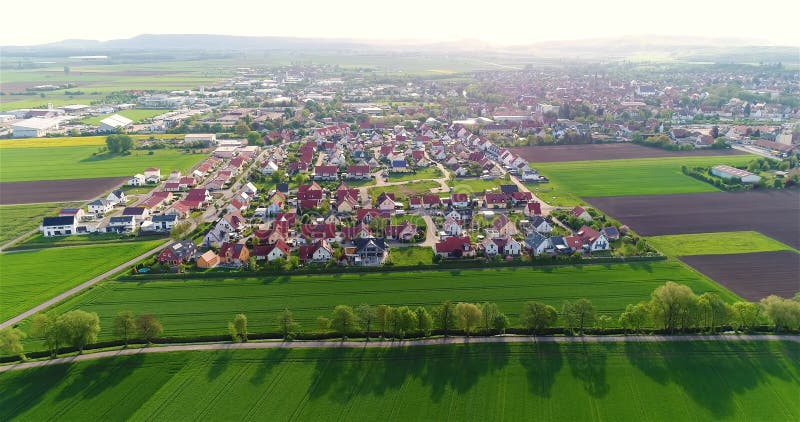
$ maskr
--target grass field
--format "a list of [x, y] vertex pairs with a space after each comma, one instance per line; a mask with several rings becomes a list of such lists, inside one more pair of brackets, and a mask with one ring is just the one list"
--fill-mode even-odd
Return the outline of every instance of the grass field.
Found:
[[110, 269], [131, 259], [161, 244], [164, 240], [113, 245], [106, 245], [43, 249], [35, 251], [8, 253], [0, 253], [0, 268], [2, 272], [0, 279], [0, 319], [10, 318]]
[[133, 123], [138, 123], [142, 121], [168, 112], [169, 110], [138, 109], [130, 109], [128, 110], [121, 110], [116, 113], [113, 113], [101, 116], [93, 116], [80, 120], [83, 124], [98, 126], [100, 125], [100, 121], [114, 114], [117, 114], [130, 119], [133, 120]]
[[695, 234], [669, 235], [649, 237], [648, 242], [654, 247], [665, 255], [674, 256], [709, 255], [720, 255], [761, 252], [768, 252], [786, 250], [797, 251], [791, 247], [755, 231], [701, 233]]
[[601, 314], [608, 314], [616, 318], [626, 305], [647, 299], [653, 289], [669, 280], [688, 285], [696, 292], [719, 291], [725, 300], [735, 300], [733, 294], [679, 263], [663, 261], [643, 264], [574, 266], [534, 269], [525, 268], [415, 272], [387, 272], [356, 274], [158, 281], [144, 282], [108, 281], [58, 306], [60, 312], [78, 308], [99, 313], [102, 325], [101, 340], [111, 338], [111, 323], [114, 316], [122, 310], [156, 314], [162, 320], [166, 336], [218, 335], [226, 333], [226, 321], [240, 311], [247, 314], [252, 332], [276, 332], [275, 317], [284, 308], [290, 308], [305, 330], [312, 331], [317, 317], [328, 313], [338, 304], [357, 305], [361, 303], [433, 307], [446, 300], [476, 302], [496, 302], [501, 311], [509, 315], [513, 325], [518, 326], [517, 314], [526, 300], [541, 300], [560, 308], [564, 300], [585, 297], [591, 299]]
[[383, 192], [390, 193], [394, 193], [399, 199], [408, 197], [414, 195], [429, 193], [432, 188], [436, 188], [440, 186], [439, 182], [431, 181], [419, 181], [417, 182], [412, 182], [400, 185], [373, 187], [368, 189], [369, 196], [374, 199]]
[[143, 236], [134, 236], [125, 234], [111, 233], [95, 233], [80, 235], [65, 236], [45, 237], [41, 233], [37, 233], [14, 246], [15, 249], [25, 249], [48, 248], [67, 246], [76, 246], [100, 244], [106, 244], [125, 243], [157, 240], [162, 238], [166, 240], [166, 234], [161, 235]]
[[497, 188], [499, 191], [499, 186], [503, 184], [510, 184], [513, 182], [508, 182], [503, 179], [484, 180], [477, 178], [457, 178], [450, 181], [449, 185], [453, 187], [456, 193], [466, 193], [470, 194], [475, 193], [482, 193], [488, 190]]
[[121, 177], [143, 172], [147, 167], [157, 167], [162, 169], [162, 174], [166, 174], [175, 169], [185, 171], [204, 158], [206, 154], [188, 154], [177, 150], [169, 149], [155, 150], [151, 156], [148, 151], [136, 150], [127, 156], [113, 155], [106, 153], [92, 156], [99, 148], [91, 146], [82, 146], [78, 147], [28, 148], [9, 148], [0, 150], [0, 182], [46, 180], [79, 179], [102, 177]]
[[433, 251], [431, 247], [411, 246], [406, 247], [397, 247], [391, 248], [388, 260], [394, 265], [399, 266], [432, 265]]
[[388, 182], [408, 181], [427, 179], [435, 179], [443, 177], [441, 171], [436, 167], [425, 167], [413, 173], [389, 173]]
[[38, 228], [41, 223], [44, 216], [56, 215], [61, 208], [67, 208], [80, 205], [80, 203], [49, 203], [45, 204], [9, 205], [0, 206], [0, 245]]
[[[10, 148], [46, 148], [70, 146], [106, 146], [106, 136], [80, 136], [78, 137], [63, 137], [27, 138], [5, 139], [0, 140], [0, 150]], [[146, 139], [151, 137], [161, 139], [183, 139], [183, 135], [177, 134], [153, 134], [151, 135], [129, 135], [134, 139]]]
[[754, 158], [751, 154], [735, 156], [683, 157], [569, 162], [551, 163], [541, 163], [536, 165], [539, 172], [550, 179], [549, 183], [531, 186], [534, 193], [542, 193], [542, 199], [553, 205], [562, 206], [576, 205], [582, 203], [578, 198], [584, 196], [619, 196], [642, 195], [661, 195], [681, 193], [711, 192], [717, 190], [714, 186], [682, 174], [680, 166], [711, 166], [719, 164], [736, 165], [746, 164]]
[[724, 420], [793, 421], [800, 419], [800, 345], [793, 343], [700, 342], [694, 343], [528, 344], [496, 344], [353, 350], [290, 349], [168, 353], [118, 357], [11, 372], [0, 375], [0, 420], [256, 420], [268, 415], [269, 420], [427, 421], [550, 420], [581, 421], [651, 421]]

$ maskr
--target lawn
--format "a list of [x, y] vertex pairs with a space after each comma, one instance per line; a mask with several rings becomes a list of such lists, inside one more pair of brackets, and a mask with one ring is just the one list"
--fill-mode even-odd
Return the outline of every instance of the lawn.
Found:
[[484, 180], [477, 178], [457, 178], [449, 181], [449, 185], [454, 188], [455, 193], [466, 193], [470, 194], [477, 193], [483, 193], [488, 190], [497, 189], [499, 190], [500, 185], [505, 184], [509, 184], [513, 183], [500, 178], [489, 180]]
[[401, 266], [432, 265], [433, 251], [431, 247], [409, 246], [405, 247], [394, 247], [390, 249], [389, 260], [393, 265]]
[[709, 420], [795, 421], [800, 419], [800, 345], [788, 342], [550, 344], [483, 344], [382, 349], [291, 349], [161, 353], [117, 357], [10, 372], [0, 375], [0, 420], [250, 420], [257, 419], [282, 420], [414, 421], [418, 420], [489, 421], [517, 420], [612, 421], [666, 421]]
[[663, 254], [671, 256], [718, 255], [780, 251], [784, 250], [797, 251], [791, 247], [755, 231], [741, 231], [739, 232], [722, 232], [656, 236], [648, 238], [648, 242]]
[[130, 119], [133, 120], [133, 123], [138, 123], [142, 121], [168, 112], [169, 110], [138, 109], [130, 109], [128, 110], [121, 110], [116, 113], [113, 113], [101, 116], [95, 116], [84, 118], [79, 122], [89, 125], [99, 126], [100, 121], [114, 114], [117, 114]]
[[75, 147], [27, 148], [8, 148], [0, 150], [0, 182], [47, 180], [78, 179], [127, 176], [142, 172], [149, 167], [157, 167], [162, 169], [162, 174], [166, 174], [175, 169], [185, 171], [204, 158], [206, 154], [190, 154], [171, 149], [164, 149], [153, 151], [153, 155], [149, 155], [149, 151], [135, 150], [129, 155], [125, 156], [106, 153], [95, 155], [99, 147], [87, 146]]
[[710, 192], [717, 190], [714, 186], [682, 174], [680, 166], [711, 166], [719, 164], [736, 165], [746, 164], [754, 158], [750, 155], [732, 155], [734, 156], [678, 157], [570, 162], [552, 163], [541, 163], [536, 166], [539, 172], [550, 179], [550, 183], [530, 185], [541, 189], [535, 193], [541, 192], [543, 200], [554, 205], [565, 206], [579, 204], [577, 197], [604, 196], [659, 195], [683, 193]]
[[109, 233], [94, 233], [81, 235], [46, 237], [39, 233], [37, 233], [14, 246], [14, 249], [26, 249], [49, 248], [65, 246], [77, 246], [99, 244], [108, 244], [150, 241], [166, 237], [166, 233], [161, 235], [156, 234], [145, 236], [136, 236], [127, 234]]
[[[4, 139], [0, 140], [0, 149], [13, 148], [46, 148], [70, 146], [106, 146], [106, 136], [80, 136], [76, 137], [56, 137]], [[134, 139], [147, 139], [151, 137], [161, 139], [183, 139], [183, 135], [165, 134], [153, 134], [151, 135], [129, 135]]]
[[388, 182], [409, 181], [415, 180], [430, 179], [436, 179], [444, 177], [438, 167], [433, 166], [431, 167], [427, 167], [420, 169], [415, 172], [403, 173], [389, 173]]
[[357, 305], [361, 303], [432, 307], [444, 301], [496, 302], [502, 311], [508, 314], [514, 326], [519, 325], [517, 315], [526, 300], [542, 300], [560, 309], [564, 300], [585, 297], [591, 299], [601, 314], [607, 314], [616, 318], [626, 305], [647, 299], [656, 287], [670, 280], [691, 286], [694, 292], [719, 291], [726, 300], [735, 300], [733, 294], [679, 263], [661, 262], [635, 264], [570, 266], [539, 269], [524, 268], [411, 272], [385, 272], [357, 274], [156, 281], [146, 282], [108, 281], [58, 306], [60, 312], [77, 308], [99, 313], [103, 328], [100, 339], [111, 339], [111, 321], [119, 311], [130, 310], [140, 313], [154, 313], [162, 319], [166, 336], [220, 335], [226, 333], [226, 321], [238, 312], [247, 313], [252, 332], [276, 332], [275, 317], [284, 308], [290, 308], [305, 330], [312, 331], [317, 317], [328, 314], [338, 304]]
[[0, 245], [33, 230], [37, 229], [41, 223], [44, 216], [49, 216], [56, 215], [61, 208], [68, 208], [80, 205], [80, 203], [49, 203], [45, 204], [7, 205], [0, 206]]
[[412, 182], [400, 185], [384, 186], [369, 188], [368, 193], [373, 200], [383, 192], [389, 193], [393, 193], [400, 199], [408, 198], [410, 196], [430, 193], [430, 189], [440, 187], [440, 184], [434, 181], [420, 181], [416, 182]]
[[96, 276], [146, 252], [162, 243], [163, 239], [158, 241], [140, 242], [112, 245], [104, 245], [43, 249], [35, 251], [8, 253], [0, 253], [0, 268], [2, 272], [0, 279], [0, 319], [5, 320], [16, 315]]

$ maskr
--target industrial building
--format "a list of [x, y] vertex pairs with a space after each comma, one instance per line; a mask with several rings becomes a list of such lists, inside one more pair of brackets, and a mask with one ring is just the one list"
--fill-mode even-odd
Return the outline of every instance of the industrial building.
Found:
[[121, 129], [126, 129], [132, 125], [132, 120], [118, 114], [114, 114], [100, 121], [100, 125], [98, 130], [101, 132], [114, 132]]
[[757, 183], [761, 178], [761, 177], [750, 172], [725, 165], [716, 165], [711, 170], [711, 174], [726, 179], [733, 179], [741, 181], [743, 183]]
[[59, 129], [60, 119], [42, 118], [31, 118], [12, 124], [13, 137], [17, 138], [36, 137], [43, 137], [50, 133], [57, 131]]

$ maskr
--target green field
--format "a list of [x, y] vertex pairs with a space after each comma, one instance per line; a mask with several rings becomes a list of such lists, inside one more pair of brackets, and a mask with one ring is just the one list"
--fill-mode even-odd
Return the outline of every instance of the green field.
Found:
[[496, 344], [378, 349], [292, 349], [165, 353], [118, 357], [11, 372], [0, 375], [0, 420], [240, 420], [455, 421], [549, 420], [582, 421], [708, 421], [714, 420], [795, 421], [800, 419], [800, 344], [785, 342], [698, 342], [694, 343], [524, 344]]
[[530, 186], [535, 194], [541, 194], [541, 198], [548, 203], [559, 206], [566, 206], [580, 204], [579, 197], [647, 195], [661, 195], [683, 193], [710, 192], [717, 190], [714, 186], [682, 174], [680, 166], [711, 166], [719, 164], [734, 165], [746, 164], [754, 158], [751, 154], [713, 157], [678, 157], [546, 163], [538, 163], [536, 167], [540, 173], [550, 179], [549, 183]]
[[68, 208], [80, 205], [80, 203], [48, 203], [44, 204], [8, 205], [0, 205], [0, 245], [38, 228], [41, 223], [44, 216], [56, 215], [61, 208]]
[[413, 246], [406, 246], [404, 247], [397, 247], [391, 248], [388, 261], [394, 265], [400, 266], [432, 265], [433, 251], [431, 247]]
[[542, 300], [560, 309], [564, 300], [586, 297], [591, 299], [600, 313], [617, 317], [628, 304], [647, 299], [656, 287], [670, 280], [691, 286], [696, 293], [719, 291], [724, 299], [731, 301], [736, 298], [734, 294], [678, 263], [661, 261], [641, 264], [569, 266], [538, 269], [525, 268], [416, 272], [386, 272], [359, 274], [266, 277], [254, 278], [179, 280], [141, 282], [121, 281], [106, 282], [79, 296], [68, 300], [57, 307], [60, 312], [78, 308], [98, 313], [103, 327], [100, 340], [111, 339], [111, 323], [114, 316], [122, 310], [156, 314], [163, 322], [166, 336], [182, 337], [225, 334], [226, 320], [241, 311], [247, 314], [252, 332], [276, 332], [275, 317], [284, 308], [290, 308], [306, 331], [312, 331], [316, 317], [327, 314], [338, 304], [357, 305], [361, 303], [433, 307], [446, 300], [472, 302], [496, 301], [501, 311], [509, 315], [513, 325], [518, 326], [517, 314], [526, 300]]
[[671, 256], [734, 254], [788, 250], [797, 251], [791, 247], [755, 231], [701, 233], [695, 234], [669, 235], [649, 237], [648, 242], [663, 254]]
[[417, 195], [429, 193], [431, 189], [441, 187], [438, 182], [427, 180], [429, 181], [422, 181], [412, 182], [400, 185], [373, 187], [368, 189], [369, 196], [374, 199], [382, 193], [384, 192], [389, 193], [394, 193], [398, 198], [396, 199], [403, 199], [413, 195]]
[[404, 173], [389, 173], [388, 182], [408, 181], [427, 179], [435, 179], [442, 178], [443, 176], [440, 170], [436, 167], [425, 167], [414, 172]]
[[487, 190], [498, 189], [499, 192], [499, 186], [503, 184], [509, 184], [513, 183], [502, 179], [483, 180], [478, 178], [457, 178], [452, 180], [448, 183], [452, 188], [453, 186], [456, 193], [466, 193], [470, 194], [477, 193], [483, 193]]
[[142, 121], [168, 112], [169, 110], [139, 109], [130, 109], [126, 110], [121, 110], [116, 113], [113, 113], [101, 116], [94, 116], [85, 118], [79, 121], [85, 124], [90, 125], [99, 126], [100, 121], [114, 114], [117, 114], [130, 119], [133, 120], [133, 123], [138, 123]]
[[0, 319], [5, 320], [39, 304], [73, 287], [144, 253], [162, 243], [162, 241], [139, 242], [113, 245], [105, 245], [43, 249], [34, 251], [7, 253], [0, 254], [0, 291]]
[[[0, 149], [13, 148], [47, 148], [69, 146], [106, 146], [106, 136], [79, 136], [75, 137], [58, 137], [28, 138], [0, 139]], [[134, 139], [145, 139], [149, 138], [166, 139], [183, 139], [184, 135], [178, 134], [152, 134], [150, 135], [129, 135]]]
[[162, 174], [166, 174], [175, 169], [186, 171], [206, 156], [205, 154], [190, 154], [171, 149], [154, 150], [152, 155], [143, 150], [134, 150], [130, 155], [124, 156], [105, 153], [93, 156], [99, 147], [87, 146], [77, 147], [29, 148], [10, 148], [0, 149], [0, 182], [44, 180], [78, 179], [108, 177], [121, 177], [143, 172], [147, 167], [157, 167], [162, 169]]
[[32, 249], [49, 248], [67, 246], [76, 246], [102, 244], [126, 243], [157, 240], [166, 238], [166, 234], [157, 234], [141, 236], [137, 236], [129, 234], [107, 233], [94, 233], [78, 235], [46, 237], [41, 233], [37, 233], [14, 246], [14, 249]]

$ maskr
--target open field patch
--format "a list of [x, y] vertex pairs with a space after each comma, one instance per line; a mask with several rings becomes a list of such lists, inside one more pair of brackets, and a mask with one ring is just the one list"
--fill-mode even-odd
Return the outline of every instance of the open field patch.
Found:
[[[80, 205], [80, 203], [46, 203], [48, 204], [24, 205], [6, 205], [0, 206], [0, 245], [38, 228], [42, 221], [42, 217], [56, 215], [61, 208], [68, 208]], [[0, 192], [2, 192], [2, 184], [0, 184]]]
[[56, 180], [26, 181], [18, 182], [6, 182], [0, 183], [0, 205], [70, 201], [85, 201], [96, 197], [122, 184], [126, 179], [125, 177], [107, 177], [103, 178]]
[[705, 255], [680, 257], [680, 259], [689, 265], [747, 300], [756, 301], [773, 294], [788, 298], [800, 292], [800, 255], [792, 251], [769, 252], [725, 255]]
[[756, 231], [773, 238], [796, 249], [800, 249], [800, 193], [796, 191], [768, 191], [722, 192], [677, 195], [586, 198], [589, 203], [623, 223], [631, 227], [637, 233], [644, 236], [697, 233], [741, 231]]
[[484, 344], [378, 349], [290, 349], [160, 353], [118, 357], [10, 372], [0, 376], [0, 420], [250, 420], [269, 415], [269, 420], [339, 420], [366, 421], [453, 420], [464, 421], [515, 420], [536, 414], [536, 419], [583, 421], [740, 420], [787, 421], [800, 419], [800, 402], [796, 398], [800, 383], [800, 345], [786, 342], [721, 342], [667, 343], [555, 344]]
[[[106, 136], [80, 136], [76, 137], [56, 137], [0, 139], [0, 150], [8, 148], [46, 148], [72, 146], [95, 146], [99, 147], [106, 146]], [[152, 138], [163, 139], [183, 139], [183, 135], [177, 134], [152, 134], [150, 135], [128, 135], [135, 140]]]
[[453, 188], [455, 193], [482, 194], [486, 191], [489, 191], [497, 189], [499, 190], [500, 185], [505, 184], [509, 184], [513, 183], [500, 179], [483, 180], [479, 178], [455, 178], [449, 181], [449, 185]]
[[727, 156], [646, 158], [638, 159], [595, 161], [580, 161], [557, 163], [542, 163], [535, 166], [541, 174], [549, 178], [551, 183], [543, 184], [542, 188], [552, 190], [542, 198], [549, 203], [550, 196], [563, 197], [571, 195], [577, 197], [623, 196], [636, 195], [662, 195], [682, 193], [711, 192], [718, 190], [713, 186], [685, 175], [681, 171], [681, 166], [711, 166], [719, 164], [736, 165], [746, 164], [752, 159], [752, 155], [731, 155]]
[[5, 320], [29, 309], [63, 292], [142, 254], [164, 242], [160, 241], [139, 242], [113, 245], [104, 245], [46, 249], [0, 254], [0, 319]]
[[663, 254], [670, 256], [713, 255], [779, 251], [786, 250], [794, 251], [794, 249], [786, 245], [755, 231], [740, 231], [738, 232], [703, 233], [690, 234], [655, 236], [647, 239], [649, 243]]
[[317, 316], [326, 315], [338, 304], [357, 305], [361, 303], [434, 307], [446, 300], [472, 302], [496, 302], [501, 310], [508, 315], [513, 325], [519, 326], [518, 315], [524, 302], [530, 300], [542, 300], [560, 309], [563, 301], [585, 297], [591, 299], [600, 314], [618, 316], [628, 304], [646, 300], [656, 287], [670, 280], [690, 286], [695, 292], [718, 291], [725, 300], [734, 301], [735, 296], [679, 263], [659, 261], [633, 264], [569, 266], [533, 269], [527, 268], [409, 272], [385, 272], [357, 274], [231, 278], [143, 281], [108, 281], [58, 306], [58, 312], [77, 308], [98, 313], [103, 326], [100, 339], [110, 339], [112, 319], [119, 311], [132, 310], [138, 313], [153, 313], [162, 320], [166, 336], [182, 337], [225, 334], [227, 320], [240, 311], [247, 314], [252, 332], [276, 332], [275, 318], [285, 308], [291, 309], [305, 331], [313, 331]]
[[84, 179], [104, 177], [128, 177], [134, 174], [143, 172], [147, 167], [157, 167], [162, 169], [162, 173], [168, 174], [172, 170], [186, 171], [206, 156], [205, 154], [191, 154], [172, 149], [165, 149], [153, 151], [135, 150], [129, 155], [116, 155], [108, 153], [96, 154], [98, 147], [85, 146], [75, 147], [31, 148], [8, 148], [0, 150], [0, 182], [9, 182], [43, 180]]
[[410, 196], [430, 193], [431, 189], [440, 187], [439, 182], [429, 181], [413, 181], [405, 184], [385, 186], [381, 186], [369, 188], [368, 192], [371, 198], [375, 198], [384, 192], [389, 193], [393, 193], [399, 198], [406, 198]]
[[144, 120], [163, 114], [170, 110], [144, 109], [130, 109], [126, 110], [121, 110], [115, 113], [99, 116], [88, 117], [80, 121], [83, 123], [89, 125], [100, 126], [100, 121], [112, 115], [117, 114], [130, 119], [133, 120], [133, 123], [138, 123]]
[[512, 152], [521, 156], [532, 163], [541, 163], [583, 161], [652, 158], [675, 157], [692, 157], [738, 155], [747, 155], [744, 152], [732, 149], [722, 150], [701, 149], [689, 151], [671, 151], [653, 147], [643, 146], [631, 143], [610, 143], [608, 144], [567, 145], [518, 147], [510, 148]]
[[414, 172], [400, 173], [389, 173], [388, 182], [409, 181], [419, 180], [426, 179], [435, 179], [442, 178], [443, 176], [440, 170], [436, 167], [425, 167]]

